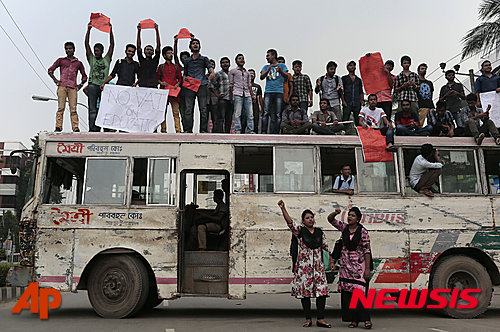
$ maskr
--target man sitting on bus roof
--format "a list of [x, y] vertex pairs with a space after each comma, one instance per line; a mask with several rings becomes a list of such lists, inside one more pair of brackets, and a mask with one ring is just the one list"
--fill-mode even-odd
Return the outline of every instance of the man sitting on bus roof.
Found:
[[196, 211], [194, 213], [194, 222], [196, 226], [198, 243], [198, 247], [200, 251], [206, 251], [207, 247], [206, 235], [207, 231], [214, 232], [219, 232], [225, 224], [226, 220], [228, 216], [228, 206], [223, 202], [224, 192], [220, 189], [216, 189], [213, 194], [214, 201], [217, 205], [215, 210], [209, 214]]
[[446, 103], [443, 101], [438, 101], [436, 104], [436, 109], [431, 109], [427, 116], [427, 123], [432, 126], [432, 136], [442, 136], [455, 137], [455, 126], [453, 116], [451, 112], [446, 109]]
[[476, 144], [481, 145], [485, 136], [489, 134], [494, 138], [496, 144], [500, 146], [500, 135], [494, 123], [489, 117], [489, 112], [491, 108], [491, 105], [487, 105], [486, 111], [476, 106], [477, 100], [477, 96], [472, 93], [466, 96], [466, 100], [468, 106], [462, 109], [463, 121], [465, 125], [465, 135], [474, 137]]
[[421, 147], [421, 154], [416, 157], [410, 171], [409, 178], [411, 187], [416, 191], [430, 197], [434, 197], [435, 189], [434, 191], [433, 185], [438, 181], [443, 164], [439, 157], [439, 151], [432, 146], [432, 144], [423, 144]]
[[299, 99], [298, 95], [292, 95], [290, 98], [290, 106], [283, 110], [282, 115], [282, 121], [280, 127], [283, 134], [309, 134], [311, 128], [311, 124], [308, 119], [307, 112], [299, 107]]
[[401, 111], [398, 111], [395, 115], [396, 135], [401, 136], [409, 136], [422, 135], [429, 136], [433, 128], [429, 125], [423, 128], [420, 128], [419, 115], [411, 110], [411, 104], [409, 100], [405, 99], [406, 100], [401, 101]]
[[351, 169], [350, 165], [346, 164], [342, 166], [341, 175], [337, 176], [333, 185], [333, 187], [332, 192], [337, 193], [341, 193], [349, 195], [353, 195], [354, 193], [354, 177], [351, 173]]

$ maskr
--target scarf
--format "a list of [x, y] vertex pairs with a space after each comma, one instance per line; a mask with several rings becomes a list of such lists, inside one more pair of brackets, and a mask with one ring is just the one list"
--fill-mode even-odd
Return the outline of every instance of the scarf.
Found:
[[349, 252], [350, 251], [355, 251], [359, 244], [361, 239], [361, 231], [363, 227], [359, 224], [357, 229], [354, 233], [352, 240], [350, 238], [350, 233], [349, 228], [350, 227], [346, 226], [342, 233], [342, 239], [343, 243]]
[[306, 246], [311, 249], [315, 249], [319, 248], [322, 244], [322, 239], [323, 233], [321, 229], [319, 228], [314, 228], [314, 232], [312, 233], [305, 227], [301, 227], [298, 237], [301, 238]]

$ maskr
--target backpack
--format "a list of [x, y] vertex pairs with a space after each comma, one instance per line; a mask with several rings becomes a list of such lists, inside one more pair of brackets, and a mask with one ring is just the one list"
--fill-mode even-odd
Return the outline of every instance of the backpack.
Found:
[[[340, 175], [339, 174], [339, 179], [337, 188], [333, 188], [333, 189], [340, 190], [340, 188], [342, 185], [344, 181], [342, 176]], [[353, 177], [351, 175], [350, 177], [347, 181], [348, 186], [350, 187], [350, 186], [352, 182]]]
[[[336, 87], [339, 87], [339, 77], [338, 75], [334, 75], [335, 83], [336, 83]], [[320, 82], [321, 88], [322, 90], [322, 84], [324, 79], [326, 75], [320, 77]], [[341, 99], [340, 94], [342, 93], [342, 89], [341, 87], [338, 91], [338, 97], [339, 95], [338, 99], [340, 100]]]

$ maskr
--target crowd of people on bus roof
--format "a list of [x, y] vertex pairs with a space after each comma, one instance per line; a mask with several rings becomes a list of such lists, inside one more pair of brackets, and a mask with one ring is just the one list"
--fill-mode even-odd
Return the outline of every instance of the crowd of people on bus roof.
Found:
[[[168, 100], [173, 116], [175, 132], [193, 133], [195, 99], [199, 102], [199, 133], [230, 133], [234, 129], [234, 133], [305, 134], [334, 135], [355, 134], [354, 125], [379, 129], [386, 138], [388, 150], [392, 150], [393, 135], [411, 136], [415, 135], [448, 136], [471, 136], [480, 146], [485, 136], [492, 136], [496, 144], [500, 144], [498, 129], [489, 118], [490, 105], [481, 105], [478, 97], [480, 93], [491, 91], [500, 92], [500, 77], [492, 73], [491, 61], [485, 60], [481, 65], [482, 75], [475, 82], [476, 94], [465, 95], [463, 85], [455, 80], [455, 70], [445, 71], [447, 82], [439, 91], [439, 101], [434, 105], [433, 99], [434, 89], [432, 81], [426, 79], [427, 66], [424, 62], [418, 66], [416, 74], [410, 70], [411, 58], [405, 55], [401, 57], [402, 72], [397, 75], [392, 74], [395, 61], [387, 60], [381, 69], [385, 74], [390, 88], [368, 96], [366, 106], [362, 79], [356, 75], [356, 61], [349, 61], [346, 66], [348, 74], [342, 77], [336, 76], [337, 64], [330, 60], [326, 66], [326, 73], [318, 78], [313, 88], [309, 75], [302, 73], [303, 64], [299, 59], [292, 62], [292, 75], [285, 63], [285, 58], [274, 49], [269, 49], [266, 54], [267, 63], [260, 71], [259, 78], [266, 81], [264, 90], [255, 81], [257, 73], [254, 69], [245, 69], [245, 56], [239, 53], [234, 59], [236, 66], [231, 69], [231, 60], [227, 56], [220, 59], [220, 70], [216, 71], [216, 62], [200, 53], [202, 43], [191, 34], [189, 51], [182, 51], [178, 57], [178, 37], [174, 35], [174, 45], [161, 48], [159, 28], [155, 23], [156, 47], [149, 45], [142, 48], [140, 23], [137, 27], [137, 44], [126, 44], [124, 58], [117, 60], [111, 70], [111, 63], [115, 46], [112, 27], [110, 27], [110, 43], [106, 54], [101, 43], [90, 46], [90, 34], [92, 27], [89, 23], [85, 39], [85, 51], [90, 68], [87, 87], [89, 131], [94, 132], [102, 131], [95, 123], [99, 108], [99, 101], [103, 87], [118, 75], [117, 85], [165, 89], [182, 87], [178, 97], [169, 96]], [[72, 130], [79, 131], [78, 115], [76, 110], [77, 92], [88, 80], [84, 66], [75, 56], [75, 45], [71, 41], [64, 44], [66, 56], [57, 59], [47, 72], [57, 86], [58, 104], [55, 131], [62, 131], [64, 107], [69, 102]], [[197, 92], [183, 87], [183, 82], [193, 78], [202, 82]], [[320, 96], [319, 108], [310, 114], [308, 109], [313, 107], [313, 91]], [[159, 128], [162, 133], [167, 131], [166, 118]], [[55, 78], [54, 71], [60, 67], [60, 79]], [[397, 101], [398, 108], [393, 118], [393, 105]], [[81, 83], [77, 84], [78, 71], [81, 75]], [[166, 61], [160, 65], [160, 53]], [[137, 51], [138, 62], [133, 60]]]

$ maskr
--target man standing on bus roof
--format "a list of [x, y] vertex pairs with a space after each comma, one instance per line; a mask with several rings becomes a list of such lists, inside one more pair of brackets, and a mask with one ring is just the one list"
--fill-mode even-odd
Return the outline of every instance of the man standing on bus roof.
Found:
[[464, 125], [461, 113], [462, 104], [462, 100], [466, 99], [463, 86], [460, 82], [455, 82], [455, 70], [448, 70], [444, 73], [448, 83], [442, 87], [440, 91], [439, 101], [444, 101], [446, 104], [446, 109], [451, 112], [456, 123], [456, 128], [464, 128]]
[[495, 91], [500, 94], [500, 77], [497, 75], [492, 73], [492, 63], [488, 60], [484, 60], [481, 65], [481, 69], [482, 75], [476, 79], [475, 84], [475, 89], [478, 99], [477, 106], [480, 107], [480, 93]]
[[218, 133], [230, 133], [233, 120], [233, 104], [230, 97], [230, 86], [229, 75], [230, 59], [227, 57], [221, 57], [220, 62], [221, 70], [214, 74], [214, 78], [208, 82], [208, 87], [211, 92], [216, 95], [218, 99], [217, 116], [212, 120], [214, 123], [214, 128], [213, 132]]
[[427, 72], [427, 64], [423, 63], [418, 66], [417, 71], [419, 78], [420, 83], [418, 93], [418, 113], [420, 125], [418, 125], [422, 128], [427, 115], [430, 110], [435, 108], [433, 101], [433, 97], [434, 87], [432, 81], [426, 79], [425, 76]]
[[[171, 46], [167, 46], [162, 49], [162, 54], [166, 62], [158, 67], [157, 76], [158, 83], [160, 84], [160, 89], [167, 89], [168, 86], [173, 86], [173, 88], [178, 88], [182, 83], [182, 75], [179, 65], [172, 63], [173, 57], [173, 49]], [[172, 111], [174, 120], [174, 124], [176, 133], [181, 133], [181, 128], [179, 112], [179, 104], [180, 100], [179, 96], [176, 97], [168, 95], [168, 103], [165, 110], [165, 117], [167, 113], [168, 104], [170, 104]], [[161, 132], [166, 134], [167, 130], [166, 120], [165, 118], [161, 125]]]
[[138, 74], [140, 87], [157, 88], [158, 86], [157, 70], [160, 58], [160, 51], [161, 47], [159, 29], [157, 24], [154, 25], [156, 34], [156, 46], [155, 50], [150, 44], [144, 47], [144, 57], [143, 54], [141, 39], [141, 24], [139, 23], [137, 27], [137, 53], [140, 66]]
[[110, 43], [107, 54], [103, 57], [104, 47], [101, 43], [96, 43], [94, 46], [94, 50], [93, 54], [90, 44], [90, 32], [93, 27], [89, 22], [85, 40], [86, 55], [90, 68], [89, 73], [88, 96], [88, 110], [89, 132], [100, 132], [100, 127], [96, 126], [95, 123], [98, 112], [98, 101], [101, 97], [101, 91], [100, 86], [108, 76], [111, 62], [114, 50], [114, 36], [111, 24], [110, 24]]
[[337, 64], [333, 61], [329, 61], [326, 66], [326, 75], [319, 77], [316, 81], [315, 93], [319, 94], [321, 98], [325, 98], [329, 100], [330, 107], [333, 111], [338, 119], [342, 119], [342, 115], [340, 101], [344, 107], [347, 105], [344, 99], [343, 92], [343, 85], [342, 81], [339, 76], [335, 74], [336, 72]]
[[[56, 115], [56, 122], [55, 131], [58, 132], [62, 131], [63, 121], [63, 116], [67, 99], [69, 104], [72, 129], [75, 132], [79, 132], [79, 123], [78, 114], [76, 109], [77, 101], [77, 93], [82, 87], [87, 80], [87, 76], [83, 64], [74, 56], [75, 50], [75, 46], [73, 42], [69, 41], [64, 44], [66, 55], [66, 57], [58, 58], [48, 70], [49, 75], [57, 86], [58, 108]], [[60, 68], [60, 81], [54, 75], [54, 71], [58, 68]], [[76, 82], [78, 71], [82, 77], [81, 84], [77, 84]]]
[[125, 53], [126, 55], [124, 59], [120, 59], [116, 61], [112, 71], [106, 79], [101, 85], [101, 90], [103, 90], [105, 85], [113, 79], [118, 74], [118, 79], [115, 85], [129, 86], [134, 87], [139, 83], [135, 81], [139, 70], [139, 63], [133, 60], [136, 50], [136, 46], [132, 44], [127, 44], [126, 46]]
[[401, 109], [401, 101], [405, 100], [409, 100], [411, 104], [411, 108], [413, 112], [418, 112], [418, 97], [417, 92], [419, 88], [420, 81], [418, 75], [414, 72], [410, 71], [411, 62], [411, 58], [407, 55], [401, 56], [401, 65], [403, 69], [401, 73], [395, 77], [394, 93], [397, 95], [398, 107], [398, 111], [402, 110]]
[[[235, 59], [237, 67], [229, 71], [229, 85], [230, 95], [233, 99], [234, 105], [235, 133], [254, 133], [254, 121], [253, 116], [252, 103], [256, 101], [252, 91], [251, 74], [244, 68], [245, 62], [244, 54], [238, 54]], [[246, 128], [242, 126], [241, 118], [246, 118]]]
[[183, 79], [184, 81], [188, 77], [193, 78], [201, 82], [201, 84], [197, 92], [186, 88], [185, 95], [185, 101], [186, 105], [185, 114], [182, 115], [183, 126], [185, 132], [192, 133], [193, 127], [193, 119], [195, 98], [197, 99], [200, 116], [200, 122], [199, 133], [208, 133], [208, 114], [207, 109], [208, 91], [208, 81], [205, 75], [205, 70], [208, 70], [209, 74], [209, 80], [214, 80], [215, 77], [213, 69], [208, 57], [204, 56], [200, 54], [201, 44], [199, 40], [195, 38], [192, 38], [189, 45], [192, 55], [185, 60], [184, 74]]
[[341, 171], [341, 175], [337, 176], [333, 185], [333, 187], [332, 192], [337, 193], [341, 193], [349, 195], [353, 195], [354, 193], [354, 188], [355, 184], [354, 181], [355, 180], [353, 175], [351, 175], [351, 168], [349, 164], [345, 164], [344, 166], [343, 164]]
[[[269, 64], [263, 67], [260, 74], [260, 79], [262, 80], [266, 79], [266, 83], [264, 97], [264, 107], [262, 121], [262, 127], [261, 129], [262, 133], [268, 133], [275, 134], [279, 133], [279, 114], [282, 110], [283, 100], [284, 84], [287, 84], [288, 76], [288, 70], [285, 64], [278, 63], [277, 58], [277, 51], [274, 49], [269, 49], [266, 54], [266, 59]], [[269, 121], [269, 117], [271, 118], [269, 127], [268, 129]]]
[[434, 193], [438, 192], [432, 187], [438, 180], [442, 170], [443, 163], [439, 157], [439, 151], [432, 146], [432, 144], [423, 144], [421, 147], [421, 154], [416, 157], [410, 170], [409, 177], [411, 187], [416, 191], [429, 197], [434, 197]]
[[[359, 118], [359, 122], [363, 128], [372, 128], [380, 131], [382, 135], [386, 136], [386, 143], [387, 145], [386, 150], [392, 152], [396, 150], [393, 144], [394, 142], [394, 132], [393, 127], [391, 123], [388, 119], [384, 111], [380, 108], [376, 108], [377, 102], [377, 96], [374, 94], [370, 94], [368, 97], [368, 102], [369, 106], [364, 108], [360, 111]], [[383, 123], [386, 126], [382, 126]]]
[[[346, 67], [348, 71], [348, 75], [342, 77], [343, 92], [344, 98], [346, 104], [344, 107], [343, 112], [342, 121], [348, 121], [352, 112], [353, 118], [356, 126], [359, 125], [358, 121], [359, 117], [359, 113], [361, 108], [365, 103], [364, 99], [363, 84], [361, 79], [355, 74], [356, 66], [356, 62], [352, 60], [348, 62]], [[388, 118], [390, 122], [390, 113]]]

